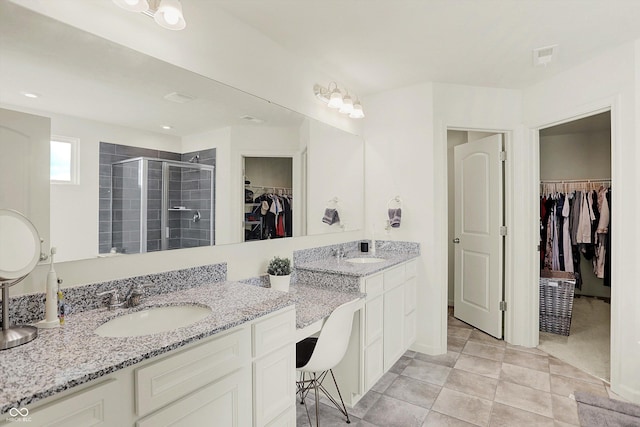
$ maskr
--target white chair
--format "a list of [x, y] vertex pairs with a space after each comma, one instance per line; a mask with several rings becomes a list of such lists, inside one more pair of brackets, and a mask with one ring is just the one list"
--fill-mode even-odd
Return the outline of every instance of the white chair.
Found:
[[[296, 367], [299, 372], [299, 381], [297, 381], [297, 394], [300, 399], [300, 403], [304, 405], [311, 426], [311, 419], [305, 401], [310, 390], [314, 390], [316, 409], [316, 426], [319, 426], [319, 394], [321, 390], [335, 406], [346, 418], [346, 423], [350, 423], [349, 417], [332, 370], [343, 358], [348, 346], [352, 328], [354, 312], [359, 308], [359, 300], [355, 299], [339, 306], [329, 315], [322, 328], [318, 337], [309, 337], [297, 343], [296, 350]], [[324, 380], [330, 372], [339, 397], [340, 403], [330, 394], [322, 384]]]

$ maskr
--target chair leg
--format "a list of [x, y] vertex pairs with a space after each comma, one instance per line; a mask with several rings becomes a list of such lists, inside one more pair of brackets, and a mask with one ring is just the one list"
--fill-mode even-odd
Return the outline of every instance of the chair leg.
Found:
[[[346, 418], [346, 423], [349, 424], [351, 423], [348, 412], [337, 383], [335, 376], [331, 370], [327, 370], [318, 375], [316, 373], [310, 374], [310, 378], [306, 379], [304, 371], [302, 374], [302, 380], [297, 382], [297, 393], [300, 393], [301, 404], [304, 404], [310, 427], [312, 424], [306, 401], [306, 397], [309, 391], [312, 389], [314, 390], [316, 419], [316, 426], [319, 427], [319, 418], [320, 390]], [[339, 402], [329, 393], [323, 385], [324, 380], [329, 373], [331, 374], [334, 384], [340, 400]]]

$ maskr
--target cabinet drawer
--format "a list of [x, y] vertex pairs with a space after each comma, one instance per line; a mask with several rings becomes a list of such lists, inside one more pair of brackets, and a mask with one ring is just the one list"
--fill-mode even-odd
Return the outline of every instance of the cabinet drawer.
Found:
[[190, 426], [251, 426], [251, 370], [247, 367], [204, 387], [196, 392], [171, 404], [141, 420], [136, 423], [136, 427]]
[[295, 347], [293, 343], [254, 362], [254, 427], [263, 427], [278, 417], [278, 415], [288, 408], [295, 407], [295, 387], [296, 383], [295, 368]]
[[384, 272], [384, 290], [386, 291], [391, 289], [405, 282], [405, 267], [406, 266], [402, 265], [397, 267], [392, 268]]
[[[118, 395], [116, 380], [110, 379], [92, 387], [86, 388], [50, 404], [33, 411], [28, 414], [29, 421], [24, 422], [24, 425], [32, 426], [83, 427], [90, 425], [113, 425], [117, 423], [113, 418], [121, 408], [117, 401]], [[2, 418], [9, 417], [6, 413]], [[21, 425], [20, 421], [14, 424]]]
[[247, 326], [236, 331], [168, 357], [135, 370], [136, 413], [142, 416], [184, 396], [199, 388], [220, 378], [237, 369], [250, 363], [250, 331]]
[[416, 306], [416, 286], [417, 280], [414, 276], [414, 278], [408, 279], [405, 285], [405, 296], [404, 300], [405, 304], [405, 314], [408, 314], [415, 310]]
[[406, 278], [410, 278], [418, 276], [417, 275], [417, 260], [412, 260], [405, 264]]
[[376, 340], [382, 337], [383, 333], [383, 296], [379, 296], [371, 300], [368, 300], [365, 306], [365, 345], [369, 345]]
[[369, 277], [365, 279], [365, 285], [363, 290], [367, 295], [367, 297], [374, 297], [381, 294], [384, 289], [384, 276], [381, 274], [375, 276]]
[[295, 310], [290, 308], [283, 312], [277, 313], [270, 316], [263, 320], [260, 320], [253, 324], [253, 357], [259, 357], [285, 345], [294, 341], [296, 327]]

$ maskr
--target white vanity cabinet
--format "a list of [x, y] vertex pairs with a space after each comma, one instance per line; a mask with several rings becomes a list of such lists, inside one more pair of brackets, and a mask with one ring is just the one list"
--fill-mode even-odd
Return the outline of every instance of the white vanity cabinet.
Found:
[[295, 308], [290, 306], [184, 347], [120, 370], [96, 380], [46, 399], [29, 408], [30, 426], [46, 426], [85, 427], [90, 425], [101, 426], [131, 426], [142, 427], [215, 425], [220, 426], [295, 426]]
[[416, 321], [416, 260], [412, 260], [387, 269], [373, 275], [360, 279], [360, 291], [366, 294], [364, 308], [354, 320], [354, 326], [348, 350], [343, 360], [334, 371], [346, 404], [352, 406], [388, 371], [415, 341]]

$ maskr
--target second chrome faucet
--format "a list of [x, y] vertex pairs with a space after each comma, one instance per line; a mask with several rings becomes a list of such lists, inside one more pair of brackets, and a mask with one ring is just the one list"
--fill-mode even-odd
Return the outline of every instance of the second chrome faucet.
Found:
[[101, 292], [96, 295], [101, 296], [110, 294], [109, 301], [107, 306], [109, 310], [113, 310], [117, 308], [133, 307], [138, 306], [141, 302], [142, 296], [144, 296], [144, 288], [154, 287], [154, 283], [146, 282], [144, 283], [137, 283], [132, 286], [127, 296], [123, 298], [119, 290], [117, 289], [112, 289], [107, 291]]

